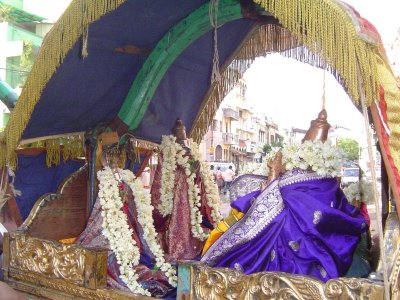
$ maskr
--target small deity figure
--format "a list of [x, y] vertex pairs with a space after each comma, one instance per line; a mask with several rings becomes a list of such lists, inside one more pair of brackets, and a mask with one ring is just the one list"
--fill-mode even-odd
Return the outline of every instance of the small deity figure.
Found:
[[[194, 259], [199, 256], [204, 245], [204, 239], [194, 236], [193, 231], [193, 227], [197, 226], [198, 230], [202, 231], [207, 235], [212, 227], [212, 209], [209, 204], [210, 199], [207, 195], [204, 177], [205, 170], [201, 171], [198, 159], [194, 159], [186, 135], [186, 129], [181, 120], [177, 118], [175, 126], [172, 130], [175, 139], [175, 143], [181, 145], [185, 152], [183, 156], [187, 160], [190, 165], [190, 170], [186, 169], [178, 163], [172, 167], [174, 170], [173, 175], [173, 185], [169, 191], [172, 210], [167, 215], [159, 209], [162, 204], [162, 190], [163, 180], [163, 165], [170, 161], [171, 159], [167, 150], [161, 152], [158, 157], [158, 163], [153, 183], [151, 188], [152, 204], [154, 207], [153, 215], [156, 229], [165, 253], [172, 260]], [[198, 194], [194, 196], [200, 199], [196, 208], [200, 211], [196, 220], [193, 220], [193, 208], [190, 203], [192, 195], [191, 196], [190, 187], [193, 182], [198, 188]], [[211, 177], [208, 183], [210, 189], [217, 189], [214, 182]], [[210, 172], [207, 165], [207, 172]]]
[[[149, 250], [150, 248], [143, 235], [143, 227], [138, 220], [139, 208], [134, 200], [133, 192], [127, 184], [122, 180], [122, 170], [124, 161], [121, 157], [117, 144], [103, 146], [101, 157], [101, 162], [103, 166], [111, 169], [115, 180], [117, 181], [119, 194], [123, 202], [122, 210], [126, 217], [132, 239], [136, 243], [134, 247], [138, 247], [140, 254], [139, 262], [136, 266], [132, 267], [137, 276], [137, 281], [140, 286], [150, 292], [152, 296], [158, 297], [162, 297], [169, 294], [173, 290], [164, 272], [155, 267], [155, 257]], [[100, 199], [97, 197], [85, 230], [80, 235], [76, 240], [75, 243], [86, 248], [104, 248], [109, 250], [108, 254], [107, 269], [107, 283], [109, 287], [115, 288], [129, 292], [130, 290], [127, 285], [121, 278], [120, 265], [115, 254], [112, 250], [109, 241], [104, 233], [103, 220], [105, 216]], [[114, 221], [119, 222], [119, 220]]]
[[[274, 159], [268, 162], [270, 173], [266, 187], [243, 196], [231, 203], [232, 210], [229, 216], [214, 229], [206, 243], [201, 261], [209, 266], [234, 268], [247, 274], [265, 271], [277, 271], [312, 276], [324, 281], [345, 275], [351, 265], [353, 256], [361, 235], [368, 226], [358, 209], [348, 203], [339, 185], [337, 178], [332, 175], [321, 175], [310, 168], [295, 168], [286, 170], [282, 153], [278, 152]], [[323, 109], [311, 125], [303, 141], [315, 141], [316, 145], [326, 141], [329, 128], [326, 111]]]

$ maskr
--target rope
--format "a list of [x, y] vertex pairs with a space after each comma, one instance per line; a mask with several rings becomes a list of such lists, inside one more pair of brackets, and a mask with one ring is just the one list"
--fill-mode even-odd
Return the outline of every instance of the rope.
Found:
[[219, 82], [221, 81], [221, 77], [219, 67], [219, 63], [218, 42], [218, 37], [217, 33], [218, 25], [218, 4], [219, 0], [211, 0], [210, 2], [209, 9], [209, 13], [210, 23], [213, 28], [213, 62], [211, 78], [211, 85], [215, 82]]
[[381, 206], [378, 200], [378, 192], [376, 182], [377, 182], [374, 157], [372, 151], [372, 144], [370, 126], [369, 127], [370, 122], [365, 101], [365, 94], [362, 85], [362, 78], [360, 75], [359, 65], [357, 63], [357, 72], [359, 91], [360, 91], [361, 103], [367, 135], [368, 147], [368, 151], [369, 157], [371, 164], [371, 174], [373, 185], [373, 192], [376, 209], [376, 220], [378, 232], [379, 239], [380, 257], [382, 264], [384, 284], [385, 298], [386, 300], [390, 300], [390, 295], [389, 291], [390, 289], [388, 280], [387, 267], [387, 263], [385, 255], [384, 246], [384, 239], [382, 222], [381, 213]]
[[81, 54], [83, 58], [86, 58], [88, 55], [88, 31], [89, 25], [83, 30], [82, 39], [82, 49]]
[[325, 95], [326, 93], [326, 88], [325, 81], [326, 83], [325, 73], [326, 73], [324, 69], [323, 74], [323, 87], [322, 102], [322, 109], [325, 109], [325, 105], [326, 99]]

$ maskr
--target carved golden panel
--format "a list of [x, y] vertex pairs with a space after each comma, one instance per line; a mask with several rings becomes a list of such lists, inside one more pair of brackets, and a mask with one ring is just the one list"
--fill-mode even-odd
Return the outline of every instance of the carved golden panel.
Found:
[[310, 277], [277, 272], [266, 272], [247, 275], [233, 269], [223, 268], [211, 268], [199, 263], [190, 264], [191, 282], [190, 293], [193, 299], [208, 299], [212, 300], [221, 299], [238, 299], [242, 300], [253, 299], [301, 299], [308, 300], [349, 299], [383, 299], [383, 286], [372, 282], [366, 279], [350, 278], [341, 278], [329, 281], [325, 284], [321, 281]]
[[61, 278], [80, 285], [84, 285], [84, 277], [85, 255], [84, 250], [74, 245], [65, 245], [50, 241], [32, 238], [20, 233], [12, 233], [10, 236], [10, 267], [18, 270], [33, 272], [41, 274], [45, 276], [56, 278]]

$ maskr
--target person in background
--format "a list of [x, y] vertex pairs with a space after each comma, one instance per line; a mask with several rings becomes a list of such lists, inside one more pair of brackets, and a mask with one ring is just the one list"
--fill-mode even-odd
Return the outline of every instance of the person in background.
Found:
[[217, 170], [214, 175], [215, 177], [219, 192], [221, 195], [222, 190], [224, 186], [224, 182], [223, 175], [220, 169], [220, 167], [217, 167]]
[[215, 174], [214, 165], [212, 165], [211, 164], [210, 169], [213, 175], [214, 182], [216, 182]]
[[228, 166], [230, 167], [223, 173], [223, 178], [225, 182], [224, 193], [225, 194], [229, 189], [231, 184], [235, 177], [235, 172], [233, 171], [232, 166]]

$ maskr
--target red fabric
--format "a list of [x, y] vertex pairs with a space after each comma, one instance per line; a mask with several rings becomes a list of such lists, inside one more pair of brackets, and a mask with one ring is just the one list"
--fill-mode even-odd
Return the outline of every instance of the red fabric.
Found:
[[364, 218], [366, 223], [367, 223], [369, 227], [371, 222], [370, 220], [370, 217], [368, 212], [367, 205], [363, 202], [361, 202], [360, 207], [360, 212], [363, 217]]
[[[389, 162], [390, 166], [393, 171], [394, 176], [395, 174], [396, 185], [397, 186], [393, 188], [398, 188], [400, 185], [400, 176], [397, 168], [394, 163], [393, 158], [390, 151], [389, 144], [389, 137], [384, 129], [383, 125], [381, 120], [380, 128], [382, 139], [382, 143]], [[384, 89], [381, 85], [380, 88], [380, 100], [378, 103], [381, 114], [384, 121], [385, 122], [387, 122], [387, 104], [385, 100], [385, 93]]]
[[[180, 260], [184, 259], [188, 260], [193, 259], [201, 253], [204, 243], [192, 235], [191, 229], [190, 208], [188, 200], [188, 188], [187, 177], [183, 168], [179, 166], [176, 168], [175, 177], [173, 204], [173, 211], [169, 216], [163, 217], [157, 208], [160, 204], [161, 171], [163, 160], [160, 154], [155, 176], [151, 189], [152, 203], [154, 207], [153, 215], [155, 226], [157, 231], [165, 253], [175, 260]], [[200, 183], [202, 194], [202, 203], [206, 205], [207, 201], [204, 197], [204, 189]], [[209, 216], [209, 209], [199, 208], [205, 214], [208, 219]]]
[[350, 13], [354, 15], [357, 20], [358, 24], [360, 28], [360, 33], [366, 35], [374, 40], [376, 44], [382, 44], [382, 41], [379, 33], [375, 26], [366, 19], [362, 17], [358, 11], [352, 6], [346, 3], [345, 4], [350, 11]]

